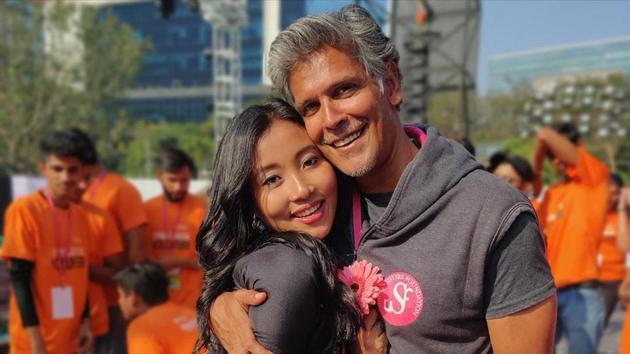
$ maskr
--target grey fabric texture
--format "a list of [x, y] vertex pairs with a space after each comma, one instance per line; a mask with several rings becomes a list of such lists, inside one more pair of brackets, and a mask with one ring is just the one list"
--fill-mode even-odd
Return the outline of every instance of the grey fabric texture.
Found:
[[[404, 272], [414, 277], [420, 285], [423, 295], [423, 306], [420, 315], [410, 324], [403, 326], [385, 324], [391, 347], [390, 353], [488, 353], [492, 351], [486, 320], [509, 315], [541, 302], [553, 295], [555, 291], [552, 277], [544, 253], [544, 247], [533, 209], [526, 198], [507, 184], [486, 172], [462, 146], [441, 136], [432, 128], [422, 128], [428, 133], [427, 141], [403, 173], [389, 203], [378, 220], [368, 223], [364, 222], [363, 237], [356, 255], [359, 260], [365, 259], [380, 267], [385, 276], [397, 272]], [[347, 264], [348, 249], [352, 244], [352, 235], [333, 234], [328, 242]], [[345, 211], [351, 207], [349, 193], [345, 191], [340, 208]]]
[[301, 251], [282, 244], [270, 244], [247, 255], [237, 262], [233, 274], [233, 279], [237, 288], [256, 289], [267, 293], [268, 299], [261, 305], [249, 308], [249, 315], [252, 322], [256, 339], [266, 348], [276, 354], [303, 353], [326, 353], [333, 347], [331, 329], [324, 328], [321, 313], [322, 309], [314, 260]]

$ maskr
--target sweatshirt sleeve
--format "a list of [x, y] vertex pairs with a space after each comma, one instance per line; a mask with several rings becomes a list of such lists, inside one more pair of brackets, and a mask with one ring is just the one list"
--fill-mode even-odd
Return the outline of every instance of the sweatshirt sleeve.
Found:
[[316, 268], [313, 260], [303, 252], [281, 244], [272, 244], [256, 251], [239, 260], [236, 265], [233, 275], [234, 280], [237, 287], [265, 291], [269, 298], [261, 305], [250, 308], [249, 314], [252, 321], [256, 338], [264, 347], [277, 354], [306, 352], [310, 337], [317, 324], [319, 313], [318, 285], [316, 279]]

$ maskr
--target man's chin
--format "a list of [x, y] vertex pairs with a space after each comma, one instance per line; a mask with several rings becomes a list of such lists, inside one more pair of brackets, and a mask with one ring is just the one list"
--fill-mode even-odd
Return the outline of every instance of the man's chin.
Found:
[[164, 193], [165, 196], [167, 200], [174, 203], [178, 203], [184, 200], [187, 194], [188, 193], [180, 194], [176, 194], [176, 195], [169, 193]]

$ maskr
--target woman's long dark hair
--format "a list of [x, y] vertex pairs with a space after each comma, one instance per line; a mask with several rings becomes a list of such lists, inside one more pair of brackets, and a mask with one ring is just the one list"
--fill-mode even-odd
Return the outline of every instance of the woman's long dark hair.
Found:
[[303, 127], [303, 123], [297, 111], [287, 103], [281, 100], [273, 100], [266, 104], [251, 106], [233, 119], [220, 144], [215, 161], [212, 187], [209, 192], [210, 207], [197, 235], [196, 248], [199, 261], [204, 273], [202, 291], [197, 303], [197, 317], [200, 337], [197, 344], [197, 349], [209, 347], [213, 342], [213, 331], [209, 316], [211, 303], [222, 293], [233, 290], [234, 285], [232, 275], [236, 261], [241, 257], [269, 243], [283, 243], [303, 251], [313, 257], [321, 272], [320, 277], [323, 285], [322, 295], [326, 309], [324, 315], [331, 328], [335, 328], [336, 342], [341, 343], [352, 340], [356, 334], [360, 319], [354, 295], [350, 289], [342, 285], [336, 278], [336, 269], [334, 258], [322, 242], [311, 237], [294, 237], [297, 233], [281, 233], [268, 230], [256, 216], [256, 208], [250, 183], [253, 170], [255, 148], [262, 134], [267, 131], [273, 120], [287, 120]]

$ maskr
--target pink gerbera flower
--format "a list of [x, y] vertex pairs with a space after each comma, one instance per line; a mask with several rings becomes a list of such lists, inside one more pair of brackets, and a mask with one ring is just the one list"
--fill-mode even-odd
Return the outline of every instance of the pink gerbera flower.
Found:
[[380, 273], [380, 269], [365, 260], [360, 261], [356, 261], [352, 264], [341, 269], [338, 273], [338, 278], [345, 284], [350, 287], [355, 291], [360, 308], [361, 313], [366, 316], [369, 312], [369, 305], [375, 305], [381, 289], [385, 288], [386, 284], [383, 277]]

